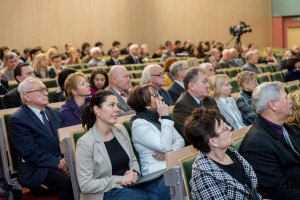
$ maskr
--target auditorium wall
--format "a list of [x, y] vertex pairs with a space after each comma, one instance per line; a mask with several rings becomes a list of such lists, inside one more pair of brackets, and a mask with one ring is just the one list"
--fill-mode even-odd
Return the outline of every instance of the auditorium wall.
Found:
[[[253, 31], [242, 35], [242, 41], [245, 45], [252, 41], [259, 47], [269, 46], [272, 42], [271, 31], [272, 9], [271, 0], [161, 0], [28, 0], [24, 1], [16, 0], [0, 0], [0, 25], [1, 29], [0, 38], [0, 46], [4, 45], [21, 50], [25, 47], [33, 47], [39, 45], [46, 49], [53, 45], [57, 45], [61, 51], [66, 42], [72, 42], [75, 47], [80, 47], [83, 42], [89, 42], [93, 45], [97, 41], [103, 41], [105, 51], [110, 48], [112, 41], [117, 40], [121, 41], [121, 47], [125, 46], [129, 42], [144, 43], [148, 43], [151, 53], [155, 50], [159, 44], [167, 40], [173, 41], [178, 39], [183, 41], [189, 39], [196, 44], [200, 41], [215, 40], [227, 43], [232, 37], [229, 32], [229, 26], [238, 25], [241, 20], [250, 25]], [[235, 42], [234, 37], [229, 46], [233, 46]]]

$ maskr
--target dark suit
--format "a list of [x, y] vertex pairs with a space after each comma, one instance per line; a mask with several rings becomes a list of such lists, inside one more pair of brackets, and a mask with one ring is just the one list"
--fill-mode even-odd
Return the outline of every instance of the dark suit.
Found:
[[20, 94], [17, 89], [18, 88], [15, 88], [13, 89], [6, 94], [4, 95], [3, 100], [4, 105], [5, 103], [6, 108], [14, 108], [22, 106], [22, 104], [23, 104], [21, 99]]
[[[64, 187], [66, 194], [70, 192], [66, 190], [66, 183], [71, 180], [68, 176], [58, 169], [59, 160], [61, 157], [57, 129], [64, 126], [60, 113], [53, 108], [47, 107], [44, 110], [48, 118], [53, 131], [52, 133], [28, 106], [24, 105], [13, 114], [10, 120], [9, 129], [9, 138], [18, 155], [19, 170], [18, 179], [21, 185], [32, 189], [37, 188], [42, 182], [51, 189], [63, 189], [58, 187]], [[71, 189], [71, 193], [72, 195], [72, 187]]]
[[8, 86], [9, 88], [8, 81], [6, 79], [2, 78], [1, 79], [0, 94], [1, 95], [5, 95], [8, 91]]
[[169, 87], [167, 91], [168, 91], [173, 101], [173, 103], [175, 103], [182, 93], [183, 93], [185, 89], [181, 86], [175, 81], [174, 81], [172, 85]]
[[[190, 144], [185, 138], [184, 134], [183, 133], [183, 129], [186, 118], [190, 116], [194, 109], [199, 108], [199, 106], [194, 98], [190, 95], [188, 91], [183, 92], [175, 104], [173, 112], [173, 120], [175, 124], [174, 125], [177, 131], [182, 135], [185, 140], [185, 142], [186, 146]], [[210, 97], [205, 97], [203, 100], [203, 104], [205, 107], [205, 109], [214, 109], [218, 111], [220, 111], [219, 110], [216, 103], [214, 99]]]
[[[283, 136], [276, 132], [274, 128], [270, 125], [259, 115], [256, 120], [244, 138], [239, 150], [241, 154], [250, 164], [253, 168], [257, 176], [259, 185], [257, 187], [267, 195], [265, 197], [276, 200], [283, 199], [295, 200], [300, 198], [300, 156], [295, 153], [286, 141]], [[300, 153], [300, 133], [294, 131], [291, 127], [284, 123], [284, 126], [288, 133], [294, 148]]]
[[224, 61], [226, 60], [221, 59], [218, 64], [218, 69], [226, 68], [230, 68], [230, 64], [229, 61]]
[[251, 71], [257, 74], [260, 74], [261, 72], [255, 65], [250, 63], [246, 63], [242, 68], [242, 71]]
[[[118, 65], [112, 58], [108, 60], [107, 59], [106, 64], [107, 66], [111, 66]], [[124, 64], [120, 61], [119, 59], [120, 64]]]
[[162, 97], [163, 97], [163, 101], [169, 106], [172, 106], [174, 103], [169, 93], [167, 93], [169, 92], [165, 90], [161, 88], [161, 89], [158, 90], [159, 95]]
[[138, 59], [138, 63], [136, 62], [135, 61], [133, 57], [131, 57], [133, 56], [129, 54], [129, 55], [125, 57], [124, 62], [124, 64], [136, 64], [143, 63], [142, 60], [143, 59], [139, 57]]

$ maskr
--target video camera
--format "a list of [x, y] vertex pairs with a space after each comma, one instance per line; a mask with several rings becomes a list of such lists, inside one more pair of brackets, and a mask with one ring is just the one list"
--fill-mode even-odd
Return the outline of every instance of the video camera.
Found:
[[229, 29], [231, 35], [236, 36], [240, 36], [245, 33], [250, 32], [252, 32], [252, 28], [251, 30], [250, 25], [246, 25], [246, 23], [242, 21], [241, 21], [239, 25], [235, 26], [231, 26]]

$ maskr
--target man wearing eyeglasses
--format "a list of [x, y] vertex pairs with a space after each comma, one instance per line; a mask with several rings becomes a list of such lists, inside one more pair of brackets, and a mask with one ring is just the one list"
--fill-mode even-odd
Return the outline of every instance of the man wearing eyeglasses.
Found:
[[107, 60], [106, 63], [107, 66], [121, 65], [122, 64], [120, 60], [118, 58], [120, 54], [120, 50], [116, 47], [112, 47], [111, 51], [110, 52], [111, 59]]
[[21, 98], [24, 105], [11, 116], [9, 127], [9, 138], [17, 152], [19, 167], [18, 180], [22, 186], [28, 187], [33, 191], [37, 191], [40, 185], [43, 184], [47, 186], [50, 190], [58, 193], [60, 199], [73, 199], [72, 188], [67, 165], [65, 160], [60, 153], [59, 143], [57, 129], [64, 126], [60, 113], [56, 110], [47, 106], [49, 104], [48, 95], [48, 90], [45, 86], [39, 79], [30, 77], [22, 81], [18, 87]]
[[156, 64], [150, 64], [145, 67], [142, 73], [141, 80], [141, 84], [153, 83], [156, 87], [159, 95], [162, 97], [163, 97], [163, 101], [169, 106], [171, 106], [174, 104], [169, 92], [161, 88], [164, 84], [165, 86], [165, 78], [163, 70], [161, 66]]

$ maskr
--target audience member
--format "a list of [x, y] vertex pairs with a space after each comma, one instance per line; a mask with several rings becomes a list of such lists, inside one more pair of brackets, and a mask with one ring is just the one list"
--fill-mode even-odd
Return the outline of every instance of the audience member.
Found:
[[52, 56], [59, 54], [58, 53], [57, 49], [53, 48], [49, 48], [46, 53], [46, 56], [48, 60], [48, 66], [52, 66], [53, 65], [52, 60]]
[[97, 92], [91, 99], [90, 104], [85, 107], [83, 111], [83, 125], [87, 132], [78, 141], [76, 145], [76, 169], [78, 182], [81, 192], [81, 199], [120, 199], [143, 200], [150, 200], [154, 199], [161, 200], [170, 199], [169, 194], [162, 193], [165, 186], [163, 181], [154, 180], [137, 186], [132, 186], [140, 178], [140, 169], [131, 144], [130, 138], [126, 130], [122, 125], [116, 124], [119, 111], [117, 97], [110, 91], [103, 90]]
[[89, 79], [90, 81], [90, 95], [93, 96], [96, 92], [100, 90], [104, 90], [109, 84], [108, 74], [102, 69], [97, 69], [93, 71]]
[[198, 67], [199, 66], [199, 62], [197, 58], [189, 58], [186, 60], [188, 67], [189, 68], [194, 67]]
[[39, 47], [34, 47], [36, 48], [32, 48], [30, 51], [30, 66], [33, 67], [34, 65], [35, 59], [37, 55], [41, 53], [41, 48]]
[[160, 65], [154, 64], [148, 64], [144, 69], [142, 73], [141, 80], [141, 85], [143, 84], [152, 83], [156, 86], [158, 93], [163, 99], [164, 102], [169, 106], [173, 105], [174, 102], [173, 102], [171, 97], [168, 91], [164, 90], [161, 86], [165, 85], [165, 78], [162, 67]]
[[10, 49], [6, 46], [2, 46], [0, 49], [0, 67], [1, 65], [0, 70], [4, 69], [3, 68], [3, 60], [5, 55], [10, 52]]
[[60, 111], [62, 118], [66, 126], [70, 126], [80, 124], [82, 123], [82, 110], [85, 105], [89, 104], [90, 100], [90, 85], [86, 79], [84, 74], [81, 72], [77, 72], [69, 75], [67, 77], [64, 84], [65, 90], [66, 93], [68, 98], [67, 99], [63, 105], [61, 106]]
[[77, 64], [81, 64], [81, 60], [78, 52], [76, 48], [75, 47], [71, 47], [70, 49], [69, 47], [69, 57], [65, 62], [66, 65]]
[[230, 68], [230, 64], [231, 56], [230, 51], [228, 49], [224, 49], [222, 52], [222, 57], [218, 63], [218, 69], [229, 68]]
[[165, 46], [162, 44], [160, 44], [158, 48], [152, 56], [152, 58], [161, 58], [162, 54], [165, 49]]
[[[8, 85], [8, 80], [6, 78], [2, 78], [2, 74], [0, 72], [0, 95], [5, 95], [8, 91], [9, 83]], [[5, 107], [1, 108], [2, 109]]]
[[281, 82], [264, 82], [255, 89], [252, 96], [256, 111], [258, 115], [254, 123], [244, 138], [239, 150], [241, 154], [250, 164], [253, 168], [258, 178], [258, 189], [264, 197], [275, 200], [284, 199], [299, 199], [300, 191], [300, 146], [299, 148], [300, 138], [299, 133], [294, 131], [290, 126], [285, 123], [288, 117], [292, 115], [292, 111], [291, 107], [292, 101], [288, 98], [283, 85]]
[[299, 58], [291, 58], [288, 60], [287, 61], [285, 66], [288, 71], [286, 72], [284, 76], [285, 76], [285, 81], [287, 82], [296, 80], [300, 80], [300, 62]]
[[18, 61], [17, 54], [13, 52], [8, 52], [8, 53], [4, 55], [3, 62], [3, 69], [1, 71], [2, 76], [8, 81], [12, 80], [16, 80], [15, 79], [13, 72], [13, 71], [15, 67], [18, 63]]
[[246, 64], [242, 67], [242, 71], [251, 71], [257, 74], [259, 74], [262, 72], [255, 66], [258, 62], [259, 56], [256, 52], [252, 51], [249, 51], [246, 55]]
[[253, 51], [256, 50], [256, 47], [254, 43], [249, 43], [248, 45], [248, 49], [249, 51]]
[[213, 65], [211, 66], [214, 68], [214, 72], [217, 68], [218, 66], [218, 63], [215, 57], [211, 54], [207, 54], [204, 60], [205, 63], [209, 63]]
[[170, 70], [170, 66], [175, 62], [179, 60], [175, 57], [171, 57], [169, 58], [168, 58], [164, 61], [163, 68], [165, 79], [165, 83], [163, 87], [166, 88], [168, 88], [173, 82], [174, 78], [171, 73]]
[[171, 97], [173, 102], [175, 103], [179, 97], [184, 91], [185, 90], [183, 80], [185, 74], [187, 69], [188, 69], [187, 63], [184, 61], [177, 61], [173, 63], [170, 68], [170, 71], [174, 80], [173, 84], [169, 87], [167, 91], [168, 91]]
[[231, 127], [235, 130], [241, 129], [245, 126], [240, 112], [233, 98], [229, 97], [231, 93], [232, 87], [230, 84], [230, 79], [227, 75], [223, 74], [218, 74], [209, 78], [209, 96], [211, 96], [216, 102], [218, 107], [221, 114], [226, 120]]
[[19, 51], [20, 50], [14, 49], [13, 49], [10, 51], [16, 53], [17, 57], [18, 63], [23, 63], [25, 62], [21, 59], [21, 55]]
[[141, 59], [142, 57], [142, 62], [149, 62], [150, 55], [149, 52], [148, 46], [147, 44], [143, 44], [141, 45], [140, 54]]
[[80, 59], [84, 59], [83, 58], [90, 55], [90, 50], [91, 46], [90, 43], [86, 42], [84, 42], [81, 47], [81, 54]]
[[199, 65], [199, 69], [200, 68], [206, 73], [208, 78], [209, 78], [214, 75], [216, 74], [214, 70], [215, 70], [212, 64], [210, 63], [203, 63]]
[[121, 66], [114, 66], [110, 69], [109, 76], [109, 85], [106, 89], [110, 91], [117, 97], [118, 101], [118, 105], [120, 109], [119, 116], [133, 114], [134, 112], [127, 104], [127, 100], [129, 93], [128, 91], [131, 86], [131, 78], [129, 73], [125, 67]]
[[240, 94], [239, 95], [236, 100], [236, 103], [239, 110], [242, 116], [244, 124], [246, 125], [250, 125], [254, 123], [256, 117], [256, 113], [254, 105], [252, 99], [252, 93], [257, 86], [258, 86], [257, 77], [256, 73], [249, 71], [243, 71], [237, 75], [237, 81], [238, 85], [241, 90]]
[[57, 55], [53, 55], [51, 58], [52, 67], [56, 75], [57, 77], [61, 71], [66, 68], [66, 66], [62, 66], [62, 63], [61, 54], [55, 54]]
[[[174, 122], [170, 119], [168, 105], [163, 101], [161, 96], [157, 92], [157, 88], [151, 83], [149, 84], [136, 86], [130, 94], [128, 100], [128, 104], [136, 111], [136, 115], [132, 117], [131, 121], [132, 139], [133, 144], [139, 155], [142, 175], [147, 175], [166, 168], [165, 153], [176, 150], [184, 147], [184, 141], [174, 127]], [[166, 190], [165, 193], [169, 193]]]
[[174, 43], [174, 51], [176, 56], [178, 52], [179, 54], [180, 52], [181, 48], [180, 50], [181, 46], [181, 41], [180, 40], [176, 40]]
[[112, 44], [112, 48], [110, 49], [109, 50], [107, 54], [107, 55], [111, 55], [111, 52], [113, 48], [118, 48], [119, 50], [121, 43], [118, 41], [114, 41]]
[[129, 48], [129, 55], [126, 56], [124, 60], [124, 63], [127, 64], [138, 64], [142, 63], [142, 59], [139, 56], [139, 46], [136, 44], [131, 44]]
[[69, 75], [74, 73], [77, 72], [75, 69], [70, 68], [66, 68], [64, 69], [59, 73], [57, 82], [58, 82], [59, 89], [56, 92], [54, 96], [54, 102], [61, 102], [66, 100], [66, 96], [64, 84], [66, 79], [68, 76]]
[[128, 43], [126, 47], [120, 50], [120, 54], [123, 55], [129, 54], [129, 48], [132, 44], [133, 43]]
[[214, 57], [215, 57], [215, 58], [218, 64], [219, 60], [220, 62], [221, 52], [216, 48], [210, 50], [210, 54]]
[[88, 63], [88, 66], [91, 67], [102, 66], [106, 66], [105, 62], [102, 60], [102, 56], [101, 49], [98, 47], [94, 47], [90, 50], [90, 54], [92, 58]]
[[34, 72], [36, 77], [43, 79], [44, 78], [55, 78], [56, 76], [56, 74], [53, 68], [50, 68], [50, 70], [48, 70], [48, 61], [46, 55], [42, 53], [41, 53], [36, 56], [33, 68], [34, 68]]
[[300, 47], [298, 45], [294, 45], [294, 47], [293, 45], [291, 51], [293, 55], [293, 57], [299, 58], [300, 60]]
[[96, 42], [94, 46], [97, 47], [99, 47], [101, 50], [101, 55], [104, 56], [105, 54], [103, 48], [103, 43], [99, 41], [97, 42]]
[[273, 52], [272, 48], [270, 47], [266, 47], [265, 52], [265, 59], [266, 63], [270, 63], [269, 62], [277, 64], [278, 62], [276, 58], [276, 56]]
[[106, 65], [108, 66], [121, 65], [122, 63], [118, 58], [120, 54], [120, 52], [118, 48], [116, 47], [112, 47], [111, 52], [110, 50], [110, 54], [111, 58], [110, 59], [106, 61]]
[[166, 41], [165, 46], [165, 50], [164, 50], [162, 55], [161, 58], [161, 62], [164, 62], [167, 58], [174, 57], [175, 57], [175, 53], [173, 52], [174, 50], [173, 51], [173, 46], [171, 41]]
[[286, 51], [282, 59], [279, 63], [276, 68], [276, 71], [280, 71], [286, 69], [285, 65], [286, 65], [287, 60], [293, 57], [292, 52], [290, 51]]
[[69, 42], [65, 44], [65, 55], [67, 59], [70, 55], [69, 51], [71, 47], [72, 48], [73, 47], [72, 43]]
[[286, 123], [290, 125], [293, 130], [294, 128], [294, 132], [296, 133], [300, 133], [300, 90], [298, 90], [288, 95], [288, 98], [292, 100], [292, 115], [287, 119]]
[[252, 168], [246, 160], [236, 151], [229, 146], [233, 143], [231, 128], [222, 119], [219, 113], [213, 110], [204, 110], [198, 107], [187, 120], [184, 130], [184, 133], [186, 137], [193, 146], [200, 151], [193, 165], [192, 175], [190, 183], [191, 189], [191, 198], [195, 200], [200, 199], [261, 199], [256, 190], [257, 185], [258, 185], [256, 176]]
[[230, 67], [241, 67], [245, 64], [241, 58], [239, 58], [239, 54], [237, 50], [234, 48], [230, 48], [229, 50], [230, 54], [230, 58], [231, 60], [229, 62]]
[[[186, 90], [181, 95], [175, 104], [173, 111], [173, 119], [175, 123], [175, 127], [178, 132], [183, 136], [183, 129], [186, 118], [191, 115], [194, 109], [201, 107], [207, 109], [214, 109], [218, 110], [217, 104], [213, 98], [208, 97], [208, 93], [209, 87], [208, 78], [204, 71], [197, 67], [194, 67], [187, 70], [183, 80], [184, 86]], [[186, 146], [190, 144], [184, 136]]]
[[24, 48], [23, 52], [23, 56], [22, 54], [21, 58], [23, 61], [24, 62], [29, 62], [30, 56], [30, 50], [32, 49], [28, 48]]
[[65, 160], [60, 152], [60, 150], [57, 129], [64, 126], [60, 113], [55, 109], [47, 106], [49, 102], [48, 97], [48, 90], [40, 80], [36, 78], [27, 78], [19, 84], [18, 89], [22, 100], [25, 105], [15, 112], [10, 119], [9, 128], [9, 138], [18, 155], [18, 162], [19, 166], [18, 171], [18, 182], [23, 186], [35, 191], [42, 184], [48, 187], [50, 191], [54, 191], [58, 193], [60, 199], [64, 199], [68, 200], [74, 199], [73, 196], [71, 181], [68, 168]]

